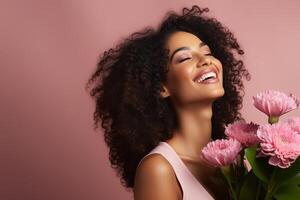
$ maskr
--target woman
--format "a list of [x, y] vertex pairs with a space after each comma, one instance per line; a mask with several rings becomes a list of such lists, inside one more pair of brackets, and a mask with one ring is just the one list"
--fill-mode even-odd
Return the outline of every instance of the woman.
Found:
[[224, 138], [224, 126], [242, 118], [239, 111], [242, 107], [243, 85], [242, 78], [250, 79], [250, 75], [238, 56], [244, 54], [234, 36], [230, 31], [214, 18], [210, 18], [204, 15], [209, 9], [202, 9], [195, 5], [191, 9], [183, 8], [181, 15], [173, 12], [167, 14], [157, 30], [148, 27], [142, 31], [134, 33], [113, 49], [104, 52], [100, 59], [96, 70], [88, 82], [88, 86], [94, 85], [89, 93], [96, 99], [96, 109], [94, 113], [95, 128], [101, 120], [101, 125], [104, 130], [104, 137], [110, 151], [109, 156], [112, 167], [116, 169], [124, 186], [133, 189], [135, 199], [152, 199], [161, 200], [184, 199], [188, 200], [199, 199], [229, 199], [227, 187], [218, 170], [205, 164], [200, 158], [201, 150], [210, 140]]

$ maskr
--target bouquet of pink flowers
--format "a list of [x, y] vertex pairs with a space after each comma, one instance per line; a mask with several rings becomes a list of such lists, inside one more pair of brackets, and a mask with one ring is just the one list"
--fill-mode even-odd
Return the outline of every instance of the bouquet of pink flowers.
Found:
[[226, 126], [225, 131], [227, 138], [213, 141], [209, 143], [203, 148], [201, 156], [207, 163], [220, 168], [229, 185], [231, 195], [233, 200], [253, 200], [262, 199], [269, 200], [273, 199], [280, 200], [300, 200], [300, 117], [292, 117], [282, 122], [278, 120], [280, 116], [299, 107], [300, 100], [291, 94], [287, 94], [277, 91], [268, 90], [268, 91], [260, 93], [253, 97], [254, 106], [268, 116], [268, 124], [259, 125], [252, 122], [247, 124], [243, 119]]

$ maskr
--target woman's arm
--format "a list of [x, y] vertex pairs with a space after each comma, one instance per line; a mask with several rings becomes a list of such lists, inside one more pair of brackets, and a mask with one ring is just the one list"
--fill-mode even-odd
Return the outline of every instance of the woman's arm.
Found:
[[172, 167], [166, 159], [162, 156], [158, 154], [152, 154], [143, 159], [138, 168], [136, 172], [134, 190], [134, 199], [137, 200], [178, 200], [182, 199], [181, 191], [177, 181], [176, 176]]

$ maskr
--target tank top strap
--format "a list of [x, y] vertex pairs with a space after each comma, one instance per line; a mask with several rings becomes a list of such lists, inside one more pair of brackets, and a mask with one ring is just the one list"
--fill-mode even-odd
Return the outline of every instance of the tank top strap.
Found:
[[192, 174], [185, 165], [176, 152], [168, 143], [164, 142], [160, 142], [152, 151], [145, 156], [143, 158], [139, 163], [140, 164], [143, 159], [152, 154], [156, 153], [162, 155], [169, 163], [172, 167], [174, 171], [178, 181], [182, 189], [183, 193], [183, 200], [203, 199], [212, 200], [214, 199], [211, 196]]

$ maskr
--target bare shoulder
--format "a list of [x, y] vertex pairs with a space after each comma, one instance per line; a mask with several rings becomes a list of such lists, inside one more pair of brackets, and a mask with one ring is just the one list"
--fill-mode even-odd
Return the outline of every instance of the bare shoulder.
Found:
[[151, 199], [155, 199], [159, 200], [162, 199], [177, 200], [182, 198], [181, 191], [176, 178], [175, 172], [170, 164], [162, 155], [158, 154], [151, 154], [142, 160], [136, 171], [134, 189], [134, 196], [135, 200], [143, 199], [144, 200]]

